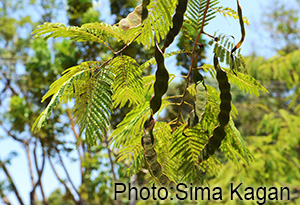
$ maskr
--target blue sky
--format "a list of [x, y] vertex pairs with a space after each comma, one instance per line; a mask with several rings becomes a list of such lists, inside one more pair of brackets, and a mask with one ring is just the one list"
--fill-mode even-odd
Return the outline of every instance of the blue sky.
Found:
[[[253, 0], [240, 0], [240, 3], [243, 9], [243, 15], [247, 17], [251, 25], [246, 27], [246, 38], [242, 48], [242, 54], [245, 56], [250, 54], [255, 51], [259, 55], [270, 57], [275, 54], [270, 47], [271, 42], [268, 40], [266, 32], [261, 24], [262, 20], [261, 16], [263, 12], [262, 10], [270, 0], [265, 1]], [[31, 190], [27, 160], [24, 155], [24, 150], [19, 144], [14, 141], [9, 139], [1, 140], [0, 147], [0, 156], [2, 160], [13, 150], [17, 150], [19, 154], [12, 162], [12, 164], [8, 167], [27, 205], [29, 202], [29, 190]], [[235, 36], [235, 41], [239, 41], [240, 35], [239, 22], [229, 17], [225, 18], [219, 14], [204, 31], [212, 34], [216, 31]], [[43, 183], [48, 186], [44, 186], [47, 197], [59, 184], [53, 174], [47, 161], [44, 174], [43, 175]], [[77, 185], [79, 184], [79, 165], [71, 162], [66, 159], [65, 161], [70, 170], [76, 170], [71, 173], [72, 177]], [[102, 1], [100, 0], [96, 7], [99, 10], [108, 12], [108, 5], [107, 0]], [[236, 0], [222, 0], [223, 6], [226, 7], [230, 7], [236, 10]], [[166, 61], [167, 66], [174, 67], [175, 63], [174, 59], [171, 58]], [[13, 193], [8, 196], [14, 204], [18, 204]], [[1, 171], [0, 173], [0, 180], [5, 177]], [[211, 63], [211, 58], [207, 58], [207, 63]], [[110, 16], [103, 13], [100, 17]], [[60, 169], [59, 173], [64, 173]], [[74, 156], [76, 151], [73, 151]], [[177, 49], [173, 47], [170, 49]]]

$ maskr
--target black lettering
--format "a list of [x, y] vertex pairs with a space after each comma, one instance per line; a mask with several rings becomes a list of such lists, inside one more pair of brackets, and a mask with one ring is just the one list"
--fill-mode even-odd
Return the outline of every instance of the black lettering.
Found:
[[[269, 193], [268, 198], [270, 200], [278, 200], [278, 191], [276, 187], [270, 187], [269, 190], [269, 192], [273, 190], [271, 189], [274, 189], [274, 192]], [[274, 195], [274, 197], [271, 196]]]
[[155, 191], [156, 187], [154, 183], [153, 184], [152, 188], [151, 186], [153, 195], [153, 200], [157, 200], [157, 198], [155, 196]]
[[198, 192], [198, 190], [201, 190], [201, 200], [202, 200], [206, 199], [204, 197], [204, 193], [206, 189], [208, 193], [207, 194], [207, 199], [210, 200], [210, 189], [207, 187], [202, 188], [204, 187], [195, 187], [195, 200], [197, 200]]
[[[142, 189], [141, 187], [140, 194], [140, 198], [144, 200], [145, 200], [149, 199], [150, 193], [149, 189], [147, 187], [143, 187]], [[142, 192], [144, 191], [142, 190], [146, 190], [147, 191], [147, 195], [148, 196], [144, 197]]]
[[233, 200], [233, 194], [235, 194], [240, 198], [238, 199], [243, 200], [241, 196], [237, 190], [242, 184], [241, 182], [234, 190], [233, 187], [233, 183], [231, 183], [231, 189], [230, 187], [231, 192], [230, 190], [231, 196], [231, 200]]
[[249, 191], [247, 194], [246, 192], [244, 196], [245, 200], [254, 200], [254, 189], [251, 187], [247, 187], [245, 190], [245, 192], [249, 190]]
[[[165, 200], [168, 196], [168, 190], [164, 187], [162, 187], [158, 189], [158, 198], [161, 200]], [[163, 197], [162, 198], [160, 193], [162, 189], [163, 190], [165, 191], [165, 196]]]
[[[256, 196], [258, 200], [262, 200], [263, 201], [258, 202], [260, 201], [257, 201], [257, 204], [261, 204], [260, 205], [265, 203], [266, 201], [266, 187], [259, 187], [256, 192], [256, 195], [258, 196]], [[263, 196], [261, 197], [260, 198], [259, 193], [262, 189], [263, 193]]]
[[213, 193], [213, 195], [212, 196], [213, 200], [222, 200], [222, 191], [221, 187], [215, 187], [213, 190], [213, 191], [218, 190], [218, 192]]
[[135, 190], [135, 200], [138, 200], [137, 194], [138, 196], [137, 192], [138, 194], [138, 192], [136, 187], [132, 187], [131, 189], [131, 183], [129, 183], [129, 190], [128, 194], [129, 196], [129, 200], [131, 200], [131, 190]]
[[286, 190], [287, 192], [287, 200], [290, 200], [290, 191], [288, 187], [281, 187], [280, 192], [281, 190], [281, 200], [283, 200], [283, 191]]
[[[193, 200], [193, 194], [194, 188], [192, 183], [190, 183], [190, 200]], [[197, 197], [195, 193], [196, 199]]]
[[[117, 200], [117, 193], [124, 193], [126, 189], [126, 188], [125, 184], [121, 183], [115, 183], [114, 190], [115, 188], [114, 200]], [[118, 186], [121, 185], [123, 186], [123, 190], [122, 191], [118, 191], [117, 189], [117, 185]]]
[[183, 183], [179, 183], [176, 187], [176, 189], [177, 191], [185, 194], [185, 197], [182, 197], [176, 193], [176, 197], [180, 200], [185, 200], [187, 197], [187, 192], [181, 189], [180, 188], [181, 185], [184, 186], [184, 190], [185, 189], [188, 187]]

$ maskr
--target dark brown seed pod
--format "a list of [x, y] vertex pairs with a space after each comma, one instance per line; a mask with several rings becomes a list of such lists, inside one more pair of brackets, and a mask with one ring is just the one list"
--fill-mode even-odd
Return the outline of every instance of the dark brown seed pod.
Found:
[[[245, 38], [245, 33], [246, 35], [245, 31], [244, 22], [243, 20], [242, 9], [239, 3], [239, 0], [237, 0], [237, 4], [239, 20], [241, 31], [241, 38], [240, 40], [231, 51], [230, 55], [232, 62], [231, 70], [232, 69], [234, 71], [234, 59], [233, 53], [241, 46]], [[236, 73], [234, 72], [235, 73], [236, 76]]]
[[231, 108], [231, 99], [232, 99], [230, 91], [230, 86], [226, 72], [222, 70], [220, 66], [217, 58], [215, 54], [214, 59], [214, 65], [216, 69], [217, 73], [217, 75], [216, 77], [219, 84], [219, 88], [221, 92], [220, 95], [221, 102], [220, 107], [220, 112], [218, 117], [219, 125], [223, 127], [227, 125], [229, 121]]
[[222, 102], [221, 102], [220, 106], [220, 110], [227, 112], [225, 113], [230, 112], [231, 108], [231, 104], [230, 101], [224, 101]]
[[143, 0], [142, 3], [142, 22], [146, 19], [148, 15], [148, 11], [147, 7], [150, 3], [150, 0]]
[[162, 50], [164, 53], [164, 51], [174, 40], [174, 39], [178, 34], [182, 26], [184, 17], [184, 14], [186, 10], [187, 6], [188, 0], [178, 0], [178, 4], [176, 8], [175, 13], [172, 20], [173, 24], [173, 26], [169, 31], [166, 37], [166, 39], [163, 46]]
[[221, 144], [222, 140], [226, 137], [225, 127], [228, 123], [230, 119], [231, 103], [231, 99], [232, 99], [230, 91], [230, 84], [229, 84], [227, 75], [225, 71], [223, 71], [219, 64], [218, 58], [215, 53], [214, 58], [214, 66], [218, 75], [216, 77], [219, 84], [220, 94], [220, 98], [221, 102], [220, 107], [220, 111], [218, 115], [218, 120], [219, 124], [214, 128], [212, 136], [210, 136], [207, 144], [205, 144], [198, 157], [198, 159], [199, 163], [200, 163], [207, 159], [214, 154], [217, 149], [221, 146]]
[[162, 174], [162, 168], [160, 164], [158, 163], [160, 162], [155, 161], [154, 163], [150, 164], [150, 171], [154, 177], [156, 177], [158, 180], [159, 178]]
[[220, 112], [218, 116], [218, 120], [220, 124], [220, 126], [224, 126], [223, 127], [227, 125], [229, 121], [230, 118], [228, 114], [228, 110], [224, 110], [220, 111]]
[[230, 93], [230, 90], [227, 90], [227, 91], [220, 94], [220, 98], [224, 99], [223, 103], [224, 102], [228, 103], [231, 102], [232, 98], [232, 97]]
[[216, 137], [210, 137], [208, 143], [211, 148], [213, 148], [213, 153], [209, 153], [212, 154], [218, 149], [221, 144], [222, 140], [225, 138], [226, 134], [226, 133], [223, 127], [219, 126], [215, 128], [213, 132], [213, 136], [219, 136], [218, 138]]
[[150, 100], [150, 107], [152, 111], [153, 116], [154, 114], [155, 113], [160, 109], [162, 101], [161, 102], [161, 98], [160, 98], [156, 95], [157, 96], [153, 96]]
[[152, 161], [153, 162], [157, 161], [157, 154], [153, 147], [149, 148], [146, 148], [145, 151], [145, 156], [147, 163], [148, 161], [150, 165]]
[[159, 181], [162, 186], [167, 187], [170, 181], [170, 180], [167, 176], [163, 174], [163, 175], [160, 176]]
[[153, 115], [158, 111], [161, 106], [161, 99], [163, 95], [167, 92], [168, 86], [169, 74], [164, 64], [164, 57], [162, 52], [159, 47], [155, 37], [155, 59], [157, 63], [156, 79], [154, 85], [154, 96], [151, 98], [150, 103], [150, 108], [152, 111], [152, 115]]

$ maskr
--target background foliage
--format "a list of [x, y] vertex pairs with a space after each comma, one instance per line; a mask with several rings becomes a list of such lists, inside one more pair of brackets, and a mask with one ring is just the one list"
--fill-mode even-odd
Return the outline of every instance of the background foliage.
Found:
[[[102, 130], [102, 142], [88, 151], [87, 146], [81, 142], [75, 151], [75, 145], [80, 133], [70, 109], [74, 102], [70, 104], [56, 107], [55, 111], [40, 132], [34, 134], [30, 131], [30, 127], [49, 101], [41, 104], [40, 99], [49, 90], [49, 86], [63, 71], [84, 61], [107, 60], [112, 54], [109, 49], [101, 44], [89, 42], [79, 42], [57, 39], [46, 42], [38, 38], [32, 40], [30, 33], [37, 25], [46, 22], [58, 22], [62, 20], [56, 18], [60, 12], [67, 16], [66, 24], [72, 26], [80, 26], [85, 23], [95, 22], [102, 18], [91, 1], [70, 1], [65, 2], [59, 1], [32, 1], [30, 6], [40, 11], [39, 18], [19, 14], [25, 11], [25, 3], [16, 1], [10, 2], [4, 0], [1, 4], [1, 30], [1, 107], [1, 126], [3, 138], [8, 138], [20, 143], [29, 163], [28, 167], [31, 180], [31, 188], [26, 196], [19, 193], [20, 186], [10, 174], [10, 163], [15, 156], [15, 151], [8, 155], [0, 154], [1, 166], [6, 179], [1, 180], [0, 195], [4, 203], [10, 204], [10, 198], [16, 197], [20, 204], [30, 199], [31, 203], [62, 204], [80, 204], [84, 201], [89, 204], [110, 203], [129, 203], [126, 195], [120, 197], [117, 201], [113, 200], [113, 183], [117, 181], [131, 182], [138, 185], [144, 185], [149, 179], [143, 163], [143, 148], [140, 143], [139, 130], [130, 126], [126, 121], [140, 128], [149, 108], [147, 103], [153, 92], [144, 93], [138, 89], [128, 87], [128, 91], [135, 91], [130, 99], [122, 98], [112, 99], [118, 100], [115, 107], [109, 108], [114, 110], [111, 120], [111, 131]], [[245, 167], [245, 161], [234, 160], [235, 153], [241, 154], [240, 150], [233, 152], [225, 149], [233, 145], [231, 140], [225, 140], [220, 152], [216, 154], [220, 166], [212, 167], [213, 172], [206, 177], [205, 183], [226, 186], [231, 182], [249, 184], [253, 186], [290, 186], [293, 192], [291, 203], [299, 204], [299, 160], [300, 156], [299, 141], [299, 118], [300, 114], [299, 95], [299, 53], [297, 43], [299, 33], [297, 9], [288, 7], [278, 1], [268, 15], [266, 24], [272, 31], [274, 41], [284, 43], [276, 48], [279, 55], [271, 59], [255, 56], [246, 57], [247, 73], [262, 83], [269, 90], [269, 94], [263, 94], [258, 98], [240, 90], [258, 93], [254, 88], [246, 87], [231, 75], [231, 84], [238, 84], [241, 90], [234, 86], [232, 87], [233, 102], [239, 114], [234, 119], [236, 126], [245, 140], [246, 146], [252, 154], [253, 160]], [[173, 179], [181, 174], [173, 172], [174, 168], [184, 170], [185, 181], [196, 180], [203, 184], [202, 169], [196, 169], [196, 173], [188, 166], [180, 168], [175, 158], [165, 161], [164, 156], [173, 156], [166, 153], [165, 144], [173, 145], [168, 139], [171, 127], [163, 121], [155, 124], [157, 142], [155, 148], [159, 154], [158, 159]], [[143, 65], [154, 53], [134, 43], [124, 51], [122, 59], [116, 59], [111, 65], [112, 73], [120, 60], [129, 63], [122, 63], [124, 71], [130, 69], [127, 65]], [[138, 4], [134, 1], [126, 1], [126, 5], [118, 1], [111, 1], [111, 11], [116, 17], [116, 22], [125, 17]], [[56, 179], [60, 185], [50, 196], [45, 195], [43, 187], [48, 186], [43, 181], [46, 164], [55, 173]], [[137, 72], [127, 78], [132, 80], [141, 75], [141, 87], [150, 87], [153, 77], [147, 77], [153, 67], [145, 65], [139, 69], [132, 69]], [[206, 82], [212, 82], [209, 87], [208, 109], [217, 109], [218, 96], [213, 79], [206, 77]], [[71, 171], [65, 163], [69, 158], [79, 162], [80, 185], [75, 185], [70, 175]], [[177, 63], [182, 66], [181, 73], [186, 75], [190, 56], [180, 52], [177, 56]], [[177, 143], [182, 143], [190, 156], [197, 156], [200, 146], [188, 147], [188, 141], [180, 135]], [[175, 117], [178, 112], [175, 106], [167, 106], [167, 114], [159, 116], [159, 120], [168, 122]], [[181, 50], [191, 43], [189, 39], [194, 37], [191, 31], [187, 37], [183, 30], [177, 45]], [[166, 97], [182, 93], [183, 82], [173, 82]], [[211, 67], [204, 65], [201, 59], [206, 55], [202, 50], [197, 66], [206, 71], [212, 71]], [[113, 39], [109, 44], [117, 50], [121, 49], [120, 44]], [[122, 149], [113, 151], [109, 144], [114, 135], [119, 140], [112, 142], [113, 146]], [[187, 97], [187, 102], [193, 103], [193, 88]], [[183, 110], [183, 115], [187, 117], [190, 109], [187, 105]], [[180, 164], [186, 165], [193, 164], [193, 157]], [[171, 99], [162, 106], [180, 102], [175, 99]], [[202, 128], [196, 127], [186, 133], [200, 132]], [[239, 166], [238, 171], [232, 171], [233, 162]], [[68, 5], [67, 12], [61, 11], [62, 5]], [[117, 83], [112, 89], [120, 93]], [[201, 41], [206, 46], [210, 39], [206, 40]], [[129, 135], [137, 137], [126, 141]], [[214, 115], [205, 118], [217, 119]], [[238, 139], [240, 135], [236, 134], [233, 139]], [[181, 156], [177, 155], [177, 160], [182, 160]], [[208, 130], [212, 131], [214, 124]], [[242, 79], [240, 72], [237, 76]], [[226, 157], [221, 153], [227, 153]], [[183, 129], [182, 125], [178, 130]]]

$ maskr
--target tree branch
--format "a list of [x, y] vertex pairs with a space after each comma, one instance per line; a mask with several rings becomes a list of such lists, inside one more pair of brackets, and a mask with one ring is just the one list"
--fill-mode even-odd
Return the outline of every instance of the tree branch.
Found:
[[31, 204], [35, 204], [34, 194], [35, 194], [36, 187], [39, 185], [41, 190], [42, 195], [44, 204], [48, 205], [48, 202], [45, 196], [43, 188], [41, 181], [42, 174], [44, 170], [45, 164], [45, 157], [46, 159], [45, 153], [42, 147], [43, 153], [43, 157], [42, 166], [40, 170], [38, 167], [37, 157], [36, 150], [37, 146], [37, 142], [36, 140], [35, 145], [34, 150], [33, 150], [35, 166], [38, 175], [38, 179], [33, 188], [31, 192], [30, 191], [30, 196]]
[[72, 197], [72, 199], [75, 203], [76, 204], [78, 203], [75, 198], [70, 189], [65, 182], [65, 181], [60, 178], [55, 168], [49, 155], [48, 154], [48, 159], [51, 167], [56, 177], [60, 182], [61, 183], [63, 184], [65, 188], [67, 193], [71, 195], [70, 196]]
[[[32, 166], [32, 162], [31, 157], [29, 144], [27, 143], [26, 142], [24, 146], [25, 146], [26, 155], [28, 160], [28, 164], [30, 176], [30, 178], [32, 186], [33, 188], [35, 185], [33, 171]], [[34, 198], [37, 199], [37, 197], [35, 193], [34, 194]]]
[[79, 197], [81, 202], [82, 199], [79, 192], [78, 191], [75, 186], [72, 180], [71, 179], [69, 174], [65, 166], [59, 150], [57, 148], [55, 149], [58, 155], [59, 160], [61, 165], [63, 168], [68, 180], [70, 183], [72, 187], [75, 191]]
[[10, 174], [10, 173], [7, 168], [5, 164], [5, 162], [4, 164], [1, 160], [0, 162], [0, 166], [3, 170], [5, 174], [7, 177], [12, 189], [14, 192], [18, 200], [21, 205], [24, 205], [24, 203], [14, 182]]
[[[78, 136], [79, 138], [78, 134], [75, 129], [75, 124], [72, 116], [71, 109], [69, 108], [67, 108], [67, 114], [70, 121], [71, 127], [71, 128], [76, 139], [77, 142], [78, 140]], [[83, 156], [81, 152], [79, 145], [77, 149], [80, 160], [80, 167], [81, 179], [81, 183], [85, 182], [84, 181], [84, 172], [82, 164], [82, 160]], [[84, 152], [84, 147], [82, 143], [80, 142], [79, 142], [82, 147], [82, 148]]]
[[3, 202], [8, 205], [11, 205], [11, 202], [10, 201], [5, 194], [1, 188], [0, 191], [0, 195]]
[[[107, 132], [105, 132], [105, 141], [108, 152], [108, 155], [110, 164], [111, 170], [113, 176], [113, 180], [115, 184], [117, 181], [117, 180], [114, 168], [114, 164], [111, 154], [112, 156], [112, 152], [109, 148], [109, 143], [107, 135]], [[117, 202], [119, 205], [123, 205], [122, 204], [120, 200], [119, 196], [117, 196]]]

